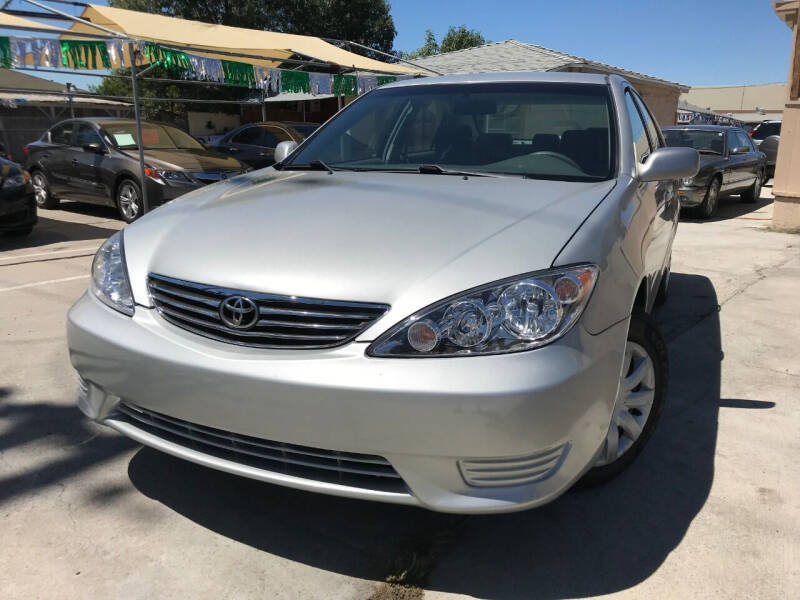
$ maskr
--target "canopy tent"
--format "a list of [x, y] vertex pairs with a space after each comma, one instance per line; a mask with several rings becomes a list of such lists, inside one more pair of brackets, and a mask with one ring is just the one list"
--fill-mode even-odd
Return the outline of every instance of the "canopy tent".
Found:
[[[134, 39], [181, 47], [191, 47], [199, 54], [216, 58], [225, 58], [232, 52], [265, 58], [261, 59], [248, 59], [247, 62], [266, 67], [278, 67], [283, 59], [291, 59], [295, 54], [319, 62], [322, 67], [328, 64], [341, 68], [393, 74], [412, 74], [424, 72], [410, 66], [386, 63], [365, 57], [345, 50], [316, 37], [272, 32], [213, 24], [98, 5], [88, 5], [82, 13], [81, 18]], [[97, 29], [76, 21], [69, 30], [75, 33], [98, 33]]]
[[3, 12], [0, 12], [0, 28], [26, 30], [43, 31], [51, 31], [54, 33], [67, 33], [67, 30], [27, 19]]

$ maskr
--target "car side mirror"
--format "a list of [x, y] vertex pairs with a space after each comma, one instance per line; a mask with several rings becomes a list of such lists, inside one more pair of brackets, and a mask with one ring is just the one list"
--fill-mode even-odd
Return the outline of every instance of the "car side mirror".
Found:
[[298, 145], [296, 141], [281, 141], [276, 147], [274, 153], [274, 158], [275, 162], [281, 162], [287, 157], [295, 150]]
[[731, 152], [731, 154], [734, 155], [746, 154], [750, 152], [751, 151], [749, 147], [743, 146], [742, 146], [734, 148]]
[[85, 152], [90, 152], [98, 154], [106, 154], [106, 148], [100, 143], [95, 142], [95, 143], [84, 144], [82, 147]]
[[643, 182], [669, 180], [676, 180], [695, 176], [699, 169], [699, 154], [694, 148], [684, 147], [664, 147], [657, 149], [650, 154], [644, 163], [638, 165], [638, 179]]

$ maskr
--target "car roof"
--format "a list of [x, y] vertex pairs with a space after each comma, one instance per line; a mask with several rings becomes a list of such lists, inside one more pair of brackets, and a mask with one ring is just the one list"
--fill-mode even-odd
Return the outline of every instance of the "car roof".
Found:
[[608, 84], [610, 75], [605, 74], [558, 72], [509, 71], [507, 72], [492, 72], [457, 74], [434, 76], [403, 80], [384, 85], [380, 89], [395, 87], [420, 86], [449, 84], [528, 82], [563, 83], [598, 84]]
[[[136, 123], [135, 119], [130, 119], [115, 117], [106, 117], [101, 116], [97, 117], [78, 117], [66, 119], [61, 122], [74, 121], [91, 123], [96, 125], [123, 124], [134, 124]], [[164, 123], [156, 121], [150, 121], [142, 120], [142, 123], [145, 123], [159, 125], [164, 125], [172, 127], [179, 128], [169, 123]]]

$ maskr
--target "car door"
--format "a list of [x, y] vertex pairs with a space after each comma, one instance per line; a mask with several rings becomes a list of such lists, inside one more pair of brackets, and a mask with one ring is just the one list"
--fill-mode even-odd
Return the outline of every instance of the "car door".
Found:
[[737, 139], [737, 143], [739, 147], [743, 147], [748, 149], [748, 153], [740, 155], [741, 161], [739, 167], [742, 173], [743, 180], [741, 184], [743, 189], [749, 188], [761, 174], [762, 164], [762, 160], [759, 153], [747, 134], [742, 130], [735, 130], [734, 133]]
[[76, 123], [75, 121], [66, 121], [51, 129], [49, 133], [49, 145], [39, 153], [38, 162], [43, 168], [48, 180], [51, 193], [58, 196], [69, 192], [69, 176], [72, 136]]
[[[103, 172], [108, 150], [100, 135], [93, 125], [82, 121], [77, 126], [73, 141], [71, 163], [73, 172], [70, 185], [73, 198], [82, 202], [105, 203], [109, 195], [103, 181]], [[100, 153], [84, 149], [91, 144], [98, 144], [106, 153]]]
[[[642, 256], [648, 279], [648, 297], [653, 299], [659, 280], [659, 276], [668, 264], [673, 240], [679, 217], [679, 201], [676, 193], [677, 181], [659, 181], [657, 182], [641, 182], [638, 189], [644, 209], [653, 214], [649, 232], [643, 237]], [[643, 101], [633, 89], [628, 89], [625, 94], [627, 108], [630, 116], [637, 159], [644, 164], [651, 152], [665, 145], [659, 128]]]
[[723, 178], [721, 190], [725, 192], [735, 192], [747, 185], [746, 163], [746, 159], [744, 155], [733, 153], [735, 148], [739, 147], [739, 140], [734, 129], [728, 129], [725, 133], [725, 166], [723, 170]]
[[264, 150], [260, 145], [262, 137], [261, 129], [255, 125], [249, 125], [235, 132], [220, 144], [217, 149], [254, 168], [258, 163], [265, 158], [261, 155]]

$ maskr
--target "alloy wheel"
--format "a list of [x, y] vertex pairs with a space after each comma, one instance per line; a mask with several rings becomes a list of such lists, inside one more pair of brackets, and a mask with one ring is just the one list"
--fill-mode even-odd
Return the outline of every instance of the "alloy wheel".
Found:
[[123, 182], [120, 187], [118, 194], [118, 199], [119, 209], [125, 220], [129, 222], [135, 220], [139, 214], [141, 209], [138, 190], [131, 182]]
[[36, 203], [40, 206], [44, 206], [48, 199], [48, 193], [44, 177], [39, 173], [35, 173], [32, 178], [32, 184], [34, 188], [35, 198]]
[[604, 466], [614, 462], [630, 449], [642, 433], [653, 406], [655, 395], [655, 369], [652, 359], [644, 348], [635, 342], [628, 340], [626, 344], [622, 373], [611, 422], [603, 449], [595, 466]]

